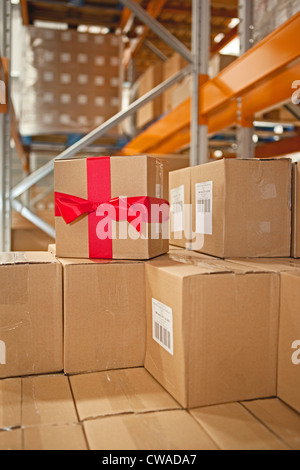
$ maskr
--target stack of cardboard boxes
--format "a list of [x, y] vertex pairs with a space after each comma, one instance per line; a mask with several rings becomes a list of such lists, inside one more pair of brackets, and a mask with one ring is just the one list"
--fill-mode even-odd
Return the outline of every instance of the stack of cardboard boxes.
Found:
[[[170, 173], [171, 226], [171, 242], [174, 246], [169, 249], [169, 240], [164, 238], [164, 226], [169, 224], [163, 214], [156, 220], [142, 219], [143, 208], [155, 203], [164, 204], [166, 173], [171, 167], [170, 159], [141, 156], [67, 160], [56, 163], [55, 174], [57, 244], [49, 249], [50, 253], [5, 254], [1, 255], [0, 338], [0, 378], [40, 374], [64, 371], [67, 375], [144, 367], [183, 408], [191, 409], [240, 401], [253, 400], [278, 396], [299, 413], [300, 321], [298, 316], [300, 272], [300, 261], [290, 258], [293, 219], [293, 253], [296, 257], [299, 243], [297, 230], [299, 189], [297, 183], [298, 165], [294, 165], [293, 194], [292, 189], [292, 166], [289, 160], [250, 161], [226, 160], [193, 168], [187, 168]], [[104, 427], [96, 422], [87, 426], [87, 434], [105, 436]], [[134, 216], [141, 217], [139, 227], [129, 215], [137, 198], [140, 205]], [[102, 239], [98, 221], [103, 222], [104, 232], [114, 234], [113, 240]], [[96, 385], [90, 389], [92, 404], [97, 402]], [[126, 195], [127, 207], [123, 215], [121, 204]], [[113, 216], [110, 212], [109, 203], [117, 209]], [[131, 424], [114, 418], [123, 427]], [[178, 235], [184, 232], [185, 238], [178, 241]], [[120, 235], [136, 234], [126, 239]], [[196, 411], [200, 423], [202, 414]]]

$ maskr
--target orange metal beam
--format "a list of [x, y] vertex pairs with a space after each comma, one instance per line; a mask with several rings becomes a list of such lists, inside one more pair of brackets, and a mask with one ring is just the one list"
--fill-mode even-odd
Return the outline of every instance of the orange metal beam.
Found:
[[271, 158], [288, 155], [293, 153], [300, 152], [300, 136], [282, 140], [281, 141], [268, 144], [257, 147], [255, 151], [255, 158]]
[[[237, 123], [237, 98], [242, 97], [242, 120], [250, 119], [255, 113], [290, 99], [293, 92], [292, 83], [300, 77], [300, 52], [298, 46], [300, 38], [300, 12], [281, 27], [219, 74], [216, 78], [205, 83], [200, 89], [200, 118], [208, 118], [209, 133], [214, 133]], [[191, 98], [149, 128], [126, 146], [128, 151], [134, 149], [134, 153], [152, 151], [164, 149], [173, 152], [179, 149], [179, 142], [183, 147], [189, 143], [189, 130], [191, 115]], [[181, 137], [176, 136], [177, 132], [181, 133]]]
[[28, 4], [27, 0], [21, 0], [21, 8], [23, 23], [26, 26], [30, 25], [29, 24], [29, 19]]
[[211, 54], [214, 55], [218, 53], [234, 39], [238, 36], [238, 26], [228, 32], [223, 39], [223, 40], [216, 44], [211, 47]]

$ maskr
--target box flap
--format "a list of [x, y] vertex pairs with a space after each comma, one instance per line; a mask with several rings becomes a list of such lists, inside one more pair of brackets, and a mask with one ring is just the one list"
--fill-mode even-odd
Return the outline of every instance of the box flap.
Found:
[[91, 259], [87, 259], [67, 258], [57, 258], [56, 260], [61, 263], [65, 268], [66, 266], [93, 265], [117, 265], [140, 264], [145, 262], [146, 261], [134, 260], [117, 260], [95, 259], [97, 260]]
[[252, 259], [229, 259], [230, 263], [239, 265], [244, 267], [248, 267], [248, 269], [256, 270], [257, 272], [260, 270], [266, 272], [276, 272], [295, 271], [300, 270], [300, 260], [289, 258], [270, 258]]
[[53, 264], [58, 263], [56, 259], [51, 253], [47, 252], [2, 252], [0, 255], [0, 266], [6, 265], [27, 264]]

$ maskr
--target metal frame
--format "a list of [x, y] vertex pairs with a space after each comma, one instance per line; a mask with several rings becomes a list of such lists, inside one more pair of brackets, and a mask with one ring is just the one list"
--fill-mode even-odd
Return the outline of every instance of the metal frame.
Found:
[[[239, 27], [240, 47], [240, 56], [244, 55], [253, 45], [253, 19], [254, 21], [253, 12], [253, 2], [248, 0], [239, 0], [239, 13], [240, 23]], [[237, 155], [237, 159], [254, 158], [255, 154], [255, 147], [253, 138], [254, 134], [254, 129], [251, 122], [247, 127], [243, 125], [242, 118], [242, 113], [243, 99], [239, 98], [237, 103], [238, 121], [240, 123], [237, 130], [237, 142], [238, 146]]]
[[208, 125], [199, 122], [199, 118], [200, 96], [199, 92], [200, 88], [200, 76], [202, 81], [208, 80], [208, 74], [210, 46], [210, 19], [211, 9], [210, 0], [193, 0], [192, 15], [193, 20], [192, 29], [193, 70], [192, 85], [191, 133], [191, 166], [195, 166], [208, 162]]
[[[0, 251], [10, 251], [11, 247], [11, 207], [10, 200], [11, 178], [11, 160], [10, 137], [11, 133], [10, 114], [10, 100], [8, 99], [8, 114], [0, 114]], [[2, 0], [0, 3], [0, 55], [8, 59], [8, 71], [7, 94], [8, 98], [10, 96], [10, 75], [11, 37], [11, 0]]]
[[[133, 115], [140, 108], [160, 95], [165, 91], [180, 81], [186, 76], [192, 73], [193, 77], [193, 99], [182, 105], [176, 112], [170, 115], [177, 124], [182, 117], [185, 123], [179, 130], [172, 143], [181, 141], [190, 137], [192, 142], [191, 159], [191, 165], [201, 164], [207, 161], [208, 149], [208, 133], [212, 126], [212, 119], [216, 120], [217, 126], [224, 122], [224, 117], [219, 115], [221, 109], [226, 108], [226, 116], [229, 115], [232, 123], [235, 122], [231, 115], [237, 115], [237, 103], [228, 96], [228, 91], [234, 90], [236, 86], [226, 87], [226, 73], [221, 76], [225, 80], [222, 89], [216, 86], [213, 81], [204, 82], [208, 79], [207, 75], [209, 54], [210, 0], [193, 0], [193, 51], [189, 51], [184, 45], [137, 3], [133, 0], [120, 0], [130, 11], [140, 19], [164, 41], [187, 60], [191, 65], [166, 81], [144, 96], [133, 103], [124, 111], [119, 113], [75, 144], [58, 155], [57, 159], [62, 159], [72, 157], [94, 141], [128, 117]], [[43, 221], [25, 206], [17, 200], [24, 192], [53, 171], [54, 165], [54, 159], [27, 177], [11, 191], [11, 204], [13, 208], [45, 232], [54, 237], [54, 229]], [[248, 34], [250, 34], [249, 6], [250, 2], [246, 0], [240, 0], [241, 14], [245, 19], [241, 24], [240, 30], [242, 37], [242, 41], [245, 45], [249, 44]], [[168, 140], [168, 135], [165, 141], [158, 147], [162, 153]], [[244, 144], [250, 141], [245, 132], [242, 138]], [[214, 110], [210, 111], [210, 103], [218, 103]], [[241, 120], [245, 105], [243, 100], [241, 104]], [[242, 94], [238, 90], [233, 98]], [[235, 76], [233, 82], [238, 82], [239, 77]], [[146, 138], [141, 135], [138, 142]], [[1, 159], [1, 168], [5, 167]], [[199, 97], [200, 84], [201, 86], [201, 96]], [[9, 193], [5, 192], [6, 201]], [[11, 0], [5, 0], [6, 5]], [[266, 71], [266, 77], [271, 75]], [[4, 134], [9, 137], [9, 131]], [[154, 135], [151, 141], [156, 141]], [[246, 151], [244, 157], [250, 154]], [[199, 85], [199, 75], [201, 80]]]

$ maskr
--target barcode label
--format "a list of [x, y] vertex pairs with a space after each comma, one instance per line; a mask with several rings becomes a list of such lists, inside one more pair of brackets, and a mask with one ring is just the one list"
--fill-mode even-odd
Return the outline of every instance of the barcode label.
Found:
[[152, 309], [153, 331], [153, 339], [161, 346], [172, 355], [174, 354], [173, 337], [173, 312], [171, 308], [156, 300], [152, 298]]
[[198, 212], [203, 213], [211, 213], [211, 201], [209, 200], [199, 200], [201, 201], [197, 201], [197, 208]]
[[183, 184], [181, 187], [175, 188], [171, 190], [171, 216], [172, 224], [171, 226], [172, 232], [184, 232], [184, 214], [185, 192], [185, 188]]
[[212, 222], [213, 224], [212, 210], [213, 212], [213, 181], [208, 181], [210, 182], [205, 182], [196, 184], [196, 221], [196, 232], [199, 234], [212, 235], [213, 231]]

